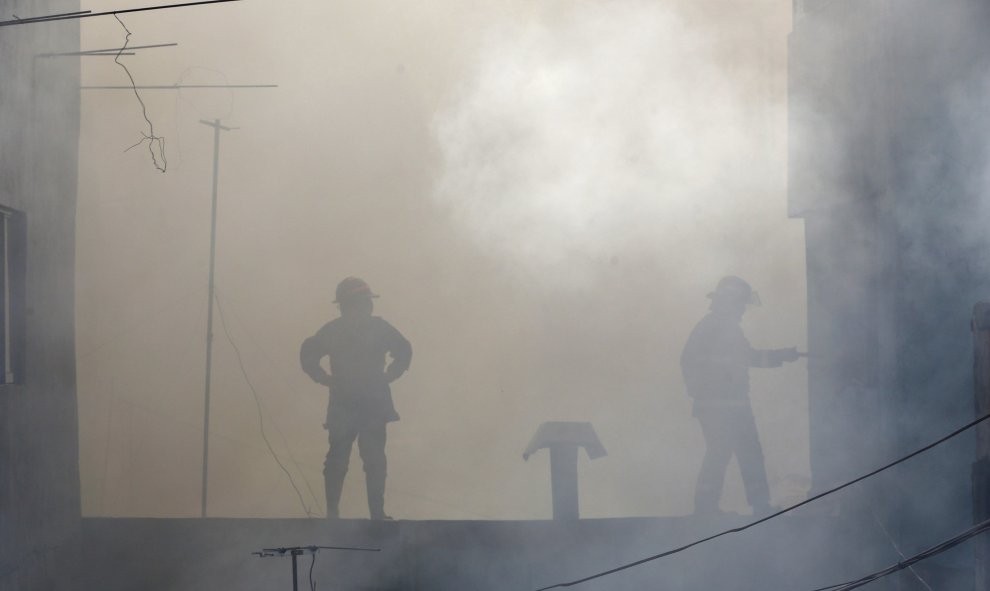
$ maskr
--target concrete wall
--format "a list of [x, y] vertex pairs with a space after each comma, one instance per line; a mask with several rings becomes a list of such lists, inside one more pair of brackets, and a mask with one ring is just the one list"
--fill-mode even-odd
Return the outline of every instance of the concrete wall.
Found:
[[[806, 220], [809, 303], [809, 383], [813, 488], [821, 489], [935, 439], [973, 418], [970, 317], [973, 304], [990, 293], [985, 196], [988, 118], [984, 104], [990, 77], [990, 3], [976, 0], [805, 0], [798, 2], [791, 42], [791, 214]], [[968, 487], [973, 441], [964, 437], [900, 469], [870, 493], [882, 499], [898, 540], [910, 546], [925, 538], [945, 538], [964, 529], [973, 515]], [[965, 562], [967, 549], [938, 560]]]
[[[40, 58], [37, 54], [80, 50], [78, 21], [0, 27], [0, 205], [24, 212], [26, 228], [25, 307], [15, 312], [24, 324], [22, 383], [0, 385], [0, 590], [69, 589], [74, 586], [74, 566], [78, 552], [80, 514], [74, 344], [74, 259], [76, 183], [79, 122], [79, 58]], [[79, 1], [45, 0], [0, 1], [0, 20], [79, 11]]]

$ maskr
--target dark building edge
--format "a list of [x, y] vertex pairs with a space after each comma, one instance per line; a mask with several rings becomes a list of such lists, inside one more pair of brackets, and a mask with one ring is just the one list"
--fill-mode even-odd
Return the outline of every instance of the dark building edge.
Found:
[[[973, 418], [972, 343], [969, 326], [972, 305], [990, 295], [990, 237], [985, 230], [986, 127], [974, 108], [985, 94], [990, 66], [990, 4], [976, 0], [797, 0], [790, 46], [790, 212], [805, 221], [808, 279], [809, 383], [810, 450], [814, 492], [937, 439]], [[972, 521], [972, 502], [967, 486], [974, 446], [972, 432], [856, 493], [880, 512], [898, 543], [913, 549], [960, 532]], [[950, 568], [972, 568], [972, 547], [962, 547], [933, 560]]]
[[[0, 204], [23, 214], [25, 237], [24, 306], [11, 321], [23, 323], [23, 338], [17, 343], [20, 365], [17, 383], [0, 385], [0, 591], [76, 589], [81, 535], [74, 320], [75, 230], [80, 112], [80, 70], [78, 58], [37, 58], [37, 54], [78, 51], [80, 40], [78, 20], [0, 27]], [[3, 2], [3, 19], [79, 11], [79, 1], [53, 0]]]

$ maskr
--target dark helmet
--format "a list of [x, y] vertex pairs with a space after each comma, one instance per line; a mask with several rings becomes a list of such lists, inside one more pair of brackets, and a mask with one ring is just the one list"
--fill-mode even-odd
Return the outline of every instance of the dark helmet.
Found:
[[761, 306], [761, 301], [757, 292], [753, 291], [749, 283], [737, 276], [726, 276], [719, 281], [714, 292], [708, 294], [708, 299], [723, 299], [731, 301], [739, 302], [754, 306]]
[[353, 301], [364, 298], [376, 298], [379, 296], [372, 292], [369, 285], [363, 280], [357, 277], [352, 276], [344, 279], [336, 286], [336, 298], [333, 303], [340, 303]]

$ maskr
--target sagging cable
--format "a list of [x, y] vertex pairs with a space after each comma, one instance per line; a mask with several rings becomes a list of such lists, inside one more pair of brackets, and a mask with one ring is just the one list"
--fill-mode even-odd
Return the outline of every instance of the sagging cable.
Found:
[[740, 527], [729, 529], [664, 552], [650, 556], [604, 571], [590, 575], [580, 579], [539, 588], [537, 591], [547, 591], [551, 589], [574, 586], [626, 570], [637, 566], [682, 552], [694, 547], [727, 535], [741, 532], [780, 516], [791, 511], [847, 488], [872, 477], [930, 450], [990, 419], [990, 412], [966, 424], [945, 436], [915, 451], [870, 472], [833, 488], [812, 496], [805, 500], [770, 514]]

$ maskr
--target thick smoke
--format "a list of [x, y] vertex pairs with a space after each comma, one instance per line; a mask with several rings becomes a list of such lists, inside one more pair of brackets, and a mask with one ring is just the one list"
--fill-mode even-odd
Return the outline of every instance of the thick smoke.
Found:
[[[180, 41], [174, 54], [142, 54], [129, 61], [141, 82], [277, 82], [279, 91], [144, 96], [161, 129], [174, 129], [175, 170], [158, 175], [138, 151], [120, 152], [136, 139], [134, 96], [84, 94], [80, 152], [77, 327], [83, 505], [87, 515], [198, 515], [211, 134], [197, 119], [220, 116], [240, 130], [223, 135], [218, 286], [233, 345], [217, 320], [214, 363], [211, 516], [301, 516], [300, 501], [259, 437], [259, 417], [237, 354], [259, 396], [268, 435], [310, 508], [321, 509], [325, 393], [298, 371], [298, 343], [336, 313], [330, 302], [336, 280], [358, 273], [382, 295], [375, 309], [409, 336], [415, 351], [412, 370], [394, 386], [401, 421], [389, 427], [389, 512], [401, 519], [543, 519], [551, 515], [546, 451], [523, 462], [519, 455], [540, 422], [554, 420], [591, 421], [610, 455], [580, 464], [583, 516], [686, 515], [704, 446], [676, 362], [691, 327], [707, 310], [705, 295], [725, 273], [744, 275], [759, 291], [765, 306], [749, 311], [743, 326], [756, 347], [806, 346], [805, 228], [817, 258], [811, 308], [826, 299], [810, 361], [752, 375], [752, 396], [775, 504], [785, 505], [805, 497], [810, 482], [809, 430], [820, 434], [816, 476], [829, 484], [859, 474], [958, 425], [969, 412], [967, 307], [986, 293], [985, 242], [985, 81], [979, 1], [798, 2], [815, 29], [809, 54], [793, 54], [792, 83], [810, 92], [787, 105], [787, 39], [791, 2], [512, 1], [407, 5], [374, 1], [309, 6], [279, 22], [266, 4], [245, 3], [235, 11], [127, 19], [137, 42]], [[968, 440], [917, 463], [772, 525], [774, 568], [816, 564], [829, 571], [838, 563], [857, 574], [898, 559], [892, 541], [910, 553], [969, 520]], [[709, 526], [685, 518], [686, 529], [645, 533], [612, 553], [596, 540], [574, 539], [603, 568]], [[363, 479], [356, 453], [342, 503], [343, 517], [364, 517]], [[109, 48], [121, 40], [116, 22], [84, 24], [84, 46]], [[748, 512], [737, 471], [730, 467], [722, 508]], [[86, 83], [118, 83], [106, 63], [83, 62]], [[821, 527], [821, 519], [857, 511], [854, 529]], [[789, 152], [793, 213], [815, 222], [788, 219], [785, 179]], [[736, 546], [711, 546], [718, 556], [746, 562]], [[819, 407], [809, 415], [808, 370]], [[731, 542], [765, 549], [750, 537]], [[874, 516], [893, 529], [889, 540]]]
[[541, 18], [502, 24], [487, 32], [472, 68], [436, 119], [436, 134], [444, 162], [436, 195], [475, 242], [548, 280], [584, 283], [595, 280], [592, 266], [620, 252], [650, 252], [657, 258], [692, 267], [688, 273], [710, 279], [726, 267], [726, 234], [744, 233], [754, 210], [769, 211], [766, 201], [779, 187], [779, 156], [768, 152], [768, 121], [781, 115], [780, 95], [771, 103], [745, 89], [747, 64], [735, 70], [718, 62], [717, 31], [709, 26], [693, 24], [667, 4], [625, 1], [609, 3], [578, 3]]
[[[599, 473], [620, 491], [598, 492], [633, 511], [684, 511], [690, 507], [685, 495], [700, 456], [693, 422], [688, 416], [675, 358], [691, 325], [704, 311], [703, 296], [725, 272], [743, 273], [767, 293], [771, 310], [752, 313], [755, 341], [768, 345], [800, 339], [800, 234], [787, 226], [781, 179], [784, 145], [780, 131], [786, 107], [782, 95], [766, 91], [773, 78], [766, 71], [772, 55], [726, 57], [727, 27], [670, 5], [632, 1], [559, 5], [537, 18], [501, 24], [486, 32], [467, 75], [444, 104], [434, 123], [443, 166], [433, 195], [468, 239], [500, 262], [503, 272], [554, 303], [538, 312], [535, 339], [540, 361], [529, 380], [552, 392], [543, 413], [571, 415], [615, 429], [617, 462], [630, 462], [628, 471]], [[755, 376], [755, 400], [767, 428], [776, 494], [791, 499], [804, 493], [803, 454], [778, 453], [803, 440], [800, 371], [780, 376]], [[656, 479], [673, 478], [684, 486], [656, 485]]]
[[[413, 368], [394, 388], [401, 421], [389, 427], [389, 511], [401, 518], [542, 518], [550, 516], [548, 462], [543, 452], [524, 463], [519, 455], [541, 421], [591, 420], [610, 455], [594, 462], [581, 459], [582, 512], [588, 516], [687, 514], [703, 446], [676, 360], [692, 325], [707, 311], [705, 295], [726, 272], [744, 275], [761, 293], [765, 304], [748, 315], [747, 331], [756, 346], [804, 345], [802, 224], [786, 218], [784, 60], [787, 10], [719, 10], [623, 0], [609, 3], [532, 3], [403, 8], [341, 4], [290, 26], [304, 49], [287, 42], [283, 29], [254, 27], [271, 16], [255, 6], [188, 19], [134, 22], [134, 43], [179, 41], [173, 53], [143, 54], [129, 62], [141, 82], [279, 83], [278, 91], [241, 91], [213, 96], [146, 94], [151, 114], [174, 133], [175, 175], [152, 174], [137, 153], [120, 154], [132, 134], [133, 101], [122, 95], [84, 95], [81, 151], [78, 327], [84, 509], [94, 515], [198, 515], [212, 130], [197, 122], [214, 106], [236, 130], [222, 136], [217, 287], [230, 331], [265, 409], [266, 432], [310, 505], [321, 506], [325, 393], [298, 370], [298, 344], [337, 312], [331, 304], [334, 283], [348, 274], [362, 275], [382, 297], [375, 308], [413, 342]], [[255, 402], [217, 317], [214, 359], [210, 514], [236, 516], [302, 515], [300, 501], [261, 440]], [[753, 400], [764, 438], [773, 493], [780, 502], [804, 494], [808, 472], [804, 366], [753, 374]], [[250, 47], [236, 52], [208, 39], [224, 15], [257, 32]], [[342, 501], [343, 516], [365, 516], [361, 467], [355, 456]], [[94, 23], [83, 29], [89, 46], [111, 46], [120, 31]], [[96, 61], [83, 63], [88, 82], [114, 83], [114, 72]], [[745, 510], [737, 474], [730, 473], [724, 506]]]

